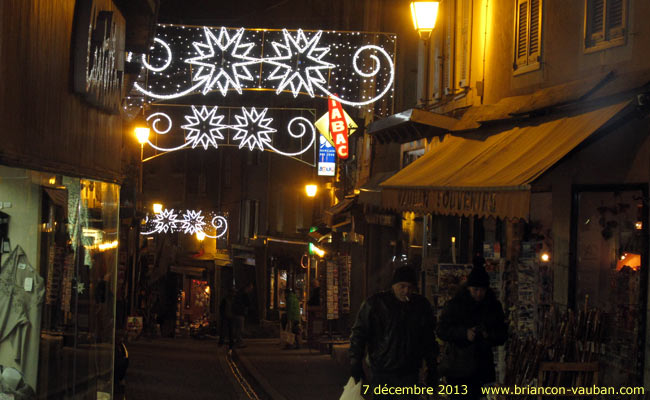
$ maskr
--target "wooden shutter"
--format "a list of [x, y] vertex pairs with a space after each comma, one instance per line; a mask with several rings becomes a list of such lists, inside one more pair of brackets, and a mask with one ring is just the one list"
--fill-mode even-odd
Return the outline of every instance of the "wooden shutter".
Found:
[[528, 28], [529, 0], [518, 0], [517, 3], [516, 29], [515, 48], [515, 69], [519, 66], [527, 64], [528, 56], [528, 41], [529, 35]]
[[456, 32], [456, 82], [459, 88], [470, 86], [469, 85], [470, 53], [471, 33], [472, 0], [458, 0], [457, 7]]
[[601, 42], [605, 39], [605, 13], [606, 9], [605, 4], [605, 0], [588, 0], [587, 15], [587, 47], [593, 46]]
[[455, 53], [454, 48], [455, 43], [454, 38], [455, 12], [455, 0], [444, 0], [444, 6], [445, 26], [444, 41], [443, 45], [444, 49], [443, 84], [443, 90], [445, 94], [453, 94], [454, 82], [454, 57]]
[[541, 0], [530, 0], [529, 5], [530, 9], [529, 16], [530, 14], [529, 27], [527, 63], [531, 64], [539, 61], [541, 52], [541, 30], [542, 20]]
[[625, 9], [624, 0], [607, 0], [606, 6], [607, 10], [606, 15], [606, 22], [607, 40], [624, 36], [625, 18]]

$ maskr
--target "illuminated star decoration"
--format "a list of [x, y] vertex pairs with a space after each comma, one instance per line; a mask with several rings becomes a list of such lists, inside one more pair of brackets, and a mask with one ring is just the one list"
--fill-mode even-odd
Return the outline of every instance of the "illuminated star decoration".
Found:
[[240, 80], [246, 80], [253, 81], [253, 76], [248, 69], [249, 65], [257, 64], [261, 61], [248, 55], [255, 44], [251, 43], [241, 43], [244, 31], [242, 27], [231, 37], [225, 27], [221, 27], [218, 38], [210, 28], [204, 26], [204, 31], [206, 43], [192, 42], [199, 55], [185, 60], [185, 63], [199, 67], [191, 80], [198, 82], [202, 82], [203, 86], [202, 92], [204, 95], [213, 89], [215, 84], [223, 96], [227, 96], [227, 92], [231, 87], [241, 95], [242, 91]]
[[232, 140], [239, 140], [239, 150], [247, 144], [250, 150], [254, 150], [256, 147], [263, 151], [265, 146], [270, 146], [272, 138], [268, 135], [277, 131], [268, 125], [274, 120], [271, 118], [264, 118], [268, 110], [267, 107], [259, 112], [253, 107], [247, 110], [245, 107], [242, 107], [242, 115], [234, 115], [237, 121], [236, 125], [230, 127], [237, 132]]
[[182, 225], [181, 228], [185, 234], [194, 234], [197, 232], [202, 232], [204, 227], [207, 224], [203, 221], [205, 217], [201, 215], [201, 211], [187, 210], [183, 216], [183, 220], [180, 221]]
[[81, 282], [77, 282], [76, 287], [77, 293], [79, 294], [83, 294], [85, 290], [85, 283]]
[[289, 86], [295, 98], [303, 87], [310, 97], [314, 97], [314, 85], [321, 86], [328, 83], [321, 72], [337, 66], [323, 60], [323, 57], [329, 53], [330, 47], [317, 47], [323, 31], [316, 32], [309, 40], [303, 31], [299, 29], [295, 38], [285, 29], [283, 29], [284, 43], [271, 42], [277, 56], [264, 59], [263, 61], [276, 66], [267, 80], [281, 80], [276, 91], [276, 95]]
[[188, 124], [181, 126], [182, 129], [188, 130], [186, 137], [186, 143], [191, 143], [193, 149], [200, 144], [206, 151], [210, 145], [218, 149], [217, 139], [223, 140], [224, 136], [221, 131], [229, 126], [221, 124], [225, 116], [216, 114], [217, 108], [216, 106], [209, 110], [206, 106], [202, 106], [199, 111], [193, 104], [192, 109], [193, 115], [185, 115]]
[[153, 222], [154, 226], [154, 232], [166, 233], [169, 232], [173, 233], [177, 229], [176, 222], [177, 214], [174, 213], [174, 209], [169, 210], [165, 209], [156, 215]]

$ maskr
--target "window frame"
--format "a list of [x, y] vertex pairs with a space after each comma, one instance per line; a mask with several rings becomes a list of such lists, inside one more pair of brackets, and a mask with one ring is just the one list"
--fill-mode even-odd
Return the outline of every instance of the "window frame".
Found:
[[[595, 0], [584, 0], [584, 19], [583, 50], [585, 54], [592, 53], [615, 47], [624, 46], [627, 42], [629, 5], [627, 0], [621, 0], [622, 8], [622, 22], [620, 27], [614, 28], [607, 27], [608, 21], [608, 17], [610, 12], [609, 5], [614, 0], [603, 0], [603, 6], [602, 39], [595, 41], [592, 38], [594, 34], [591, 27], [590, 12], [591, 6]], [[615, 37], [611, 37], [611, 31], [615, 32], [620, 31]]]
[[[531, 53], [530, 45], [531, 41], [531, 9], [532, 0], [515, 0], [513, 36], [513, 75], [517, 76], [526, 73], [539, 70], [541, 69], [543, 26], [543, 0], [537, 0], [539, 9], [538, 13], [537, 36], [538, 45], [536, 51]], [[525, 36], [526, 40], [525, 49], [525, 56], [519, 56], [520, 39], [520, 8], [522, 4], [526, 4], [526, 11]]]

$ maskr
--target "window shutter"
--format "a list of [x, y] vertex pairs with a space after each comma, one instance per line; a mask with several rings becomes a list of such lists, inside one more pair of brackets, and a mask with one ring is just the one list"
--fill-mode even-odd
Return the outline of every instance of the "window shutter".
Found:
[[588, 11], [588, 46], [592, 46], [603, 41], [605, 37], [604, 33], [605, 29], [605, 0], [589, 0]]
[[540, 55], [540, 47], [541, 27], [542, 23], [541, 18], [541, 0], [530, 0], [529, 4], [530, 8], [529, 37], [528, 65], [539, 61]]
[[624, 36], [624, 21], [625, 17], [624, 0], [608, 0], [606, 6], [607, 4], [607, 11], [606, 18], [608, 39]]
[[458, 83], [458, 87], [465, 87], [469, 86], [469, 75], [470, 53], [472, 3], [472, 0], [458, 0], [457, 11], [457, 18], [456, 25], [457, 29], [456, 36], [456, 80]]
[[453, 86], [454, 78], [453, 80], [454, 64], [454, 35], [455, 9], [454, 4], [455, 0], [445, 0], [445, 5], [444, 9], [445, 21], [444, 51], [443, 82], [443, 89], [445, 94], [452, 94], [454, 85]]
[[529, 0], [518, 0], [517, 5], [516, 43], [515, 50], [515, 67], [528, 64], [528, 39], [529, 35], [528, 30], [528, 12]]

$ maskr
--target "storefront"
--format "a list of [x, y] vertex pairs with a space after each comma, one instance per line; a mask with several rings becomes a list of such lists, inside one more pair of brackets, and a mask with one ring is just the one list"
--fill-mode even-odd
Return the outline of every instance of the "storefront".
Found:
[[[129, 149], [132, 142], [123, 142], [123, 131], [130, 128], [121, 114], [126, 73], [124, 64], [126, 21], [134, 15], [125, 16], [112, 0], [41, 2], [25, 0], [3, 8], [0, 23], [9, 34], [0, 37], [0, 59], [14, 61], [3, 64], [3, 82], [0, 98], [0, 116], [3, 122], [0, 136], [0, 265], [0, 397], [21, 399], [50, 398], [111, 399], [114, 391], [114, 359], [116, 336], [116, 303], [119, 296], [123, 317], [126, 290], [118, 291], [117, 282], [127, 283], [128, 244], [119, 237], [120, 190], [124, 175], [121, 163], [124, 149]], [[131, 49], [140, 39], [143, 52], [147, 45], [147, 28], [127, 40]], [[155, 12], [146, 7], [141, 10], [142, 22], [154, 17]]]
[[[426, 154], [381, 184], [383, 208], [402, 212], [405, 223], [412, 219], [414, 226], [402, 226], [403, 231], [423, 232], [422, 239], [409, 241], [421, 246], [424, 292], [440, 309], [470, 269], [476, 255], [484, 256], [492, 284], [509, 314], [512, 338], [498, 357], [500, 382], [508, 384], [528, 384], [536, 379], [540, 361], [551, 363], [575, 362], [581, 373], [564, 375], [563, 384], [590, 384], [594, 378], [592, 366], [599, 372], [599, 384], [611, 386], [642, 384], [647, 373], [645, 348], [648, 280], [647, 207], [649, 173], [646, 111], [630, 101], [634, 94], [585, 104], [576, 104], [546, 116], [488, 126], [473, 132], [434, 138]], [[554, 385], [552, 374], [545, 374], [543, 384]]]

